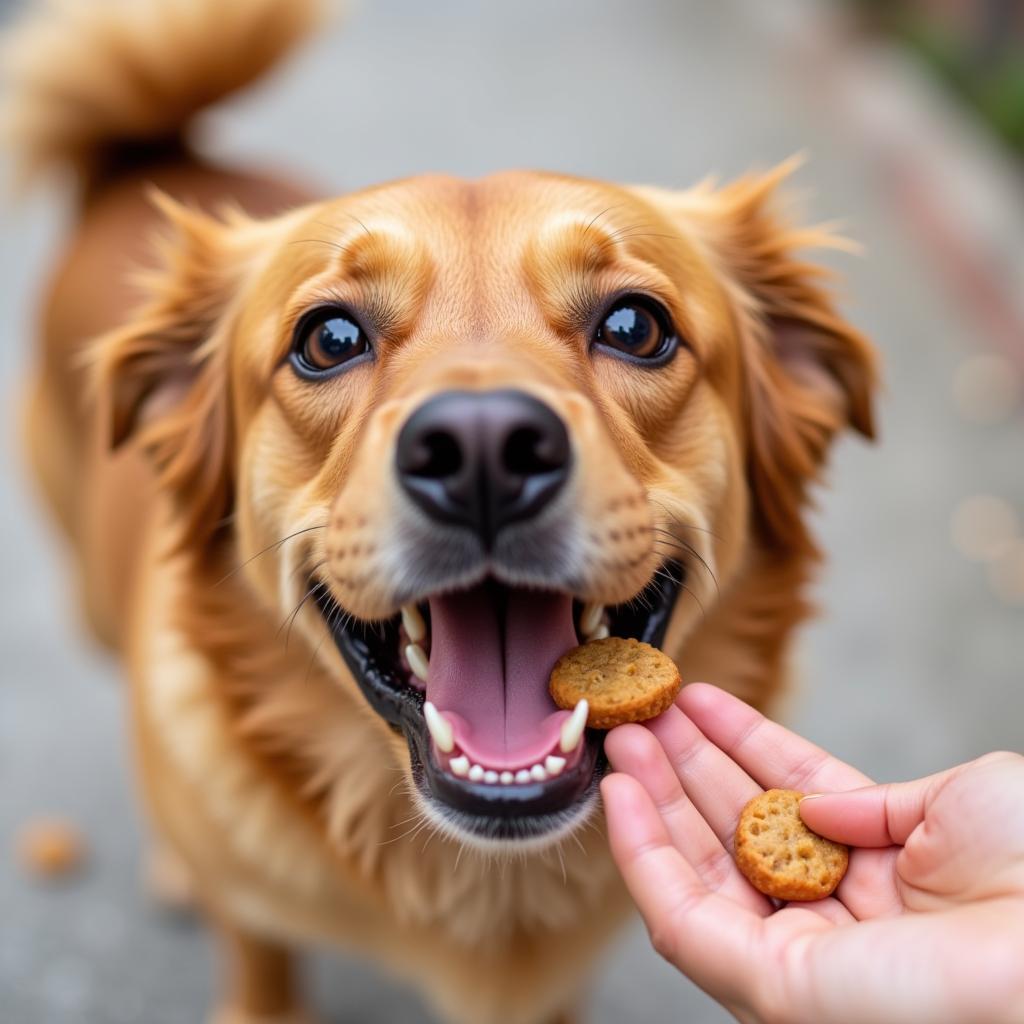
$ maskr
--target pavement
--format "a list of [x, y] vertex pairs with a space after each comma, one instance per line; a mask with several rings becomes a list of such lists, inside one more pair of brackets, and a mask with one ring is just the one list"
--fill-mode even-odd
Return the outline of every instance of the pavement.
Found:
[[[784, 708], [787, 723], [881, 780], [916, 777], [991, 750], [1024, 746], [1024, 572], [1018, 523], [1024, 506], [1022, 376], [1024, 338], [996, 328], [965, 291], [947, 251], [961, 235], [924, 233], [880, 156], [872, 119], [846, 101], [859, 95], [856, 77], [836, 85], [837, 59], [804, 48], [810, 17], [807, 4], [680, 0], [521, 0], [514, 4], [364, 0], [265, 87], [210, 117], [209, 138], [216, 151], [281, 164], [340, 191], [427, 170], [474, 176], [505, 167], [542, 167], [597, 177], [683, 187], [712, 171], [725, 178], [804, 150], [810, 159], [794, 182], [810, 219], [841, 218], [866, 249], [863, 258], [829, 257], [844, 274], [843, 310], [878, 343], [886, 362], [878, 445], [843, 440], [838, 447], [816, 518], [830, 560], [816, 592], [824, 613], [802, 636], [798, 685]], [[165, 917], [148, 904], [138, 883], [144, 830], [133, 789], [117, 672], [80, 631], [61, 551], [22, 468], [14, 421], [39, 289], [66, 212], [53, 192], [20, 199], [0, 212], [0, 305], [6, 326], [0, 357], [6, 424], [0, 449], [0, 1016], [2, 1024], [193, 1024], [204, 1019], [214, 982], [210, 949], [200, 927]], [[713, 1023], [732, 1019], [654, 955], [639, 924], [622, 939], [596, 974], [586, 1018], [595, 1024]], [[317, 1011], [333, 1024], [424, 1024], [431, 1019], [415, 995], [354, 958], [319, 952], [307, 965]], [[91, 858], [80, 876], [47, 886], [27, 881], [11, 852], [19, 826], [45, 812], [66, 816], [86, 832]], [[983, 229], [996, 251], [1022, 251], [1014, 194], [982, 222], [938, 186], [931, 207], [973, 239]], [[982, 494], [997, 500], [1011, 524], [981, 554], [964, 541], [993, 528], [963, 501]], [[913, 68], [900, 64], [899, 75], [933, 97]], [[960, 116], [938, 99], [939, 120], [960, 125]], [[988, 379], [1002, 396], [997, 403], [977, 388]], [[894, 108], [908, 96], [897, 80], [892, 86]], [[928, 166], [909, 158], [928, 184]], [[971, 137], [972, 155], [988, 145]]]

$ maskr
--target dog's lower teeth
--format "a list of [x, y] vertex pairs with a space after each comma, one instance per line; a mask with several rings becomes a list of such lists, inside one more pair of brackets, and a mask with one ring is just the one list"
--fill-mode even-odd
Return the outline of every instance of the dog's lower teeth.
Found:
[[561, 773], [565, 766], [567, 759], [551, 755], [547, 758], [544, 764], [539, 763], [516, 771], [488, 769], [481, 765], [471, 763], [466, 755], [460, 755], [449, 760], [449, 769], [453, 775], [469, 779], [474, 782], [483, 782], [490, 785], [498, 784], [507, 785], [517, 784], [521, 785], [533, 782], [543, 782]]
[[570, 716], [563, 724], [560, 739], [560, 748], [563, 753], [569, 753], [575, 749], [583, 735], [589, 711], [589, 706], [586, 699], [581, 699], [576, 705]]
[[424, 705], [424, 716], [427, 727], [435, 744], [442, 753], [450, 753], [454, 748], [454, 735], [452, 727], [448, 721], [432, 702], [426, 701]]

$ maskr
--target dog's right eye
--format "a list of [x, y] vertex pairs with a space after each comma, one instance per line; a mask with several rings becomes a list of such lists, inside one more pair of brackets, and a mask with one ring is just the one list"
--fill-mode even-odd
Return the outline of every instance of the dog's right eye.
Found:
[[352, 315], [345, 310], [325, 309], [304, 318], [298, 326], [292, 354], [292, 363], [301, 375], [314, 378], [326, 375], [339, 368], [369, 354], [371, 349], [366, 333]]

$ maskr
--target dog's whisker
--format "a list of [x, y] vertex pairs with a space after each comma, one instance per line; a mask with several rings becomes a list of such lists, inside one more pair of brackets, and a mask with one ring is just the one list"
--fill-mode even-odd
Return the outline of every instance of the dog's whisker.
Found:
[[268, 545], [235, 567], [212, 586], [218, 587], [259, 557], [275, 549], [279, 548], [288, 541], [303, 534], [326, 528], [329, 523], [324, 523], [297, 530]]
[[280, 626], [275, 636], [279, 637], [282, 629], [287, 625], [287, 630], [285, 638], [285, 649], [288, 648], [292, 627], [296, 618], [308, 599], [326, 586], [323, 582], [316, 582], [305, 594], [298, 603], [295, 608]]

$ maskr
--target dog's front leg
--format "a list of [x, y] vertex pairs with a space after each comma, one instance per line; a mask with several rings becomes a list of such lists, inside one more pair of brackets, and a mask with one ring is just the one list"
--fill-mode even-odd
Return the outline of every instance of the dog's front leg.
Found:
[[291, 953], [285, 948], [243, 931], [231, 924], [220, 920], [211, 922], [211, 926], [220, 943], [224, 960], [223, 977], [220, 1002], [211, 1019], [211, 1024], [311, 1024], [311, 1018], [303, 1011], [295, 983]]

